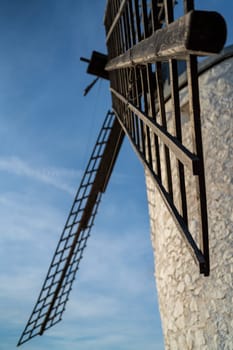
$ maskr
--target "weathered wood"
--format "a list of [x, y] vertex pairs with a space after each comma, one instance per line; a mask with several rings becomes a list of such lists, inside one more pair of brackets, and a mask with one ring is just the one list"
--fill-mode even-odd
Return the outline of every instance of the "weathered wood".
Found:
[[226, 25], [222, 16], [216, 12], [198, 11], [190, 11], [190, 12], [167, 26], [154, 32], [150, 37], [141, 41], [123, 54], [110, 60], [107, 64], [105, 68], [108, 71], [129, 67], [140, 64], [144, 64], [171, 59], [184, 59], [187, 55], [192, 54], [203, 56], [220, 52], [224, 45], [226, 38]]
[[183, 164], [189, 168], [193, 175], [199, 175], [199, 160], [197, 156], [191, 152], [186, 148], [174, 137], [170, 134], [155, 121], [147, 116], [131, 103], [127, 101], [127, 99], [112, 88], [110, 90], [114, 96], [118, 98], [122, 102], [142, 121], [144, 125], [148, 126], [152, 132], [157, 135], [170, 150], [176, 155], [177, 159], [181, 161]]
[[[127, 0], [123, 0], [121, 3], [117, 13], [111, 26], [107, 34], [106, 39], [106, 41], [107, 43], [115, 27], [121, 16], [125, 6], [127, 2]], [[106, 23], [106, 16], [105, 14], [104, 22]]]

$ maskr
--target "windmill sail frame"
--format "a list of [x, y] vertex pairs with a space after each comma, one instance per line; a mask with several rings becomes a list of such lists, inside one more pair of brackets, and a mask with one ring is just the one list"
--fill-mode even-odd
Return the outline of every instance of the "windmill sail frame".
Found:
[[[197, 55], [202, 56], [219, 52], [223, 47], [226, 37], [225, 20], [217, 12], [194, 11], [194, 1], [183, 0], [183, 16], [177, 19], [174, 18], [174, 2], [170, 0], [161, 0], [148, 2], [147, 0], [129, 0], [125, 1], [109, 0], [107, 4], [105, 16], [106, 38], [109, 60], [105, 68], [109, 74], [113, 106], [113, 110], [144, 166], [150, 174], [195, 261], [199, 265], [200, 273], [207, 277], [210, 271], [209, 254], [208, 221], [204, 163], [201, 126], [201, 117], [199, 95]], [[192, 147], [185, 146], [183, 139], [183, 130], [181, 114], [179, 71], [180, 60], [182, 60], [187, 78], [187, 92], [189, 99], [189, 107], [190, 127], [192, 135]], [[199, 224], [198, 237], [190, 229], [188, 193], [190, 185], [187, 180], [188, 175], [195, 179], [195, 204], [198, 208], [195, 220]], [[168, 114], [166, 110], [166, 103], [169, 98], [165, 96], [166, 84], [169, 88], [169, 97], [172, 102], [172, 112]], [[168, 129], [169, 118], [173, 121], [173, 130]], [[164, 66], [169, 73], [164, 77]], [[174, 197], [179, 192], [178, 204]], [[176, 158], [175, 167], [171, 159]], [[179, 179], [175, 185], [175, 176]]]
[[113, 113], [109, 111], [106, 116], [95, 145], [72, 206], [56, 249], [44, 283], [35, 306], [23, 332], [18, 342], [18, 346], [28, 341], [32, 338], [38, 335], [42, 335], [44, 331], [61, 321], [79, 266], [85, 248], [95, 219], [102, 194], [105, 191], [124, 138], [124, 133]]

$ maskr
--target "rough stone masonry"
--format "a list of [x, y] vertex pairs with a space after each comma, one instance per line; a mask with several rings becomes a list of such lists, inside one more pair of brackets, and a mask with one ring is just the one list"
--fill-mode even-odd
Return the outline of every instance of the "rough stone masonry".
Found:
[[[203, 277], [199, 272], [171, 217], [154, 185], [150, 175], [146, 173], [146, 179], [151, 228], [151, 237], [155, 260], [155, 273], [164, 338], [166, 350], [233, 350], [233, 149], [232, 145], [233, 125], [233, 56], [214, 66], [199, 76], [202, 122], [202, 126], [205, 166], [209, 223], [210, 255], [211, 271], [209, 277]], [[182, 109], [182, 121], [184, 129], [188, 124], [189, 116], [186, 89], [184, 88], [180, 94]], [[185, 143], [191, 142], [188, 131]], [[169, 115], [170, 106], [168, 101], [166, 108]], [[192, 223], [194, 230], [196, 223], [194, 219]], [[195, 206], [191, 210], [195, 210]]]

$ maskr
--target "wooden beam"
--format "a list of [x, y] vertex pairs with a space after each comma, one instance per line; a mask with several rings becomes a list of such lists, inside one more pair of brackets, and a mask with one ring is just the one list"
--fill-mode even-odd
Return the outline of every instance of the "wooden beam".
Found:
[[221, 15], [216, 12], [198, 11], [190, 11], [190, 12], [167, 26], [154, 32], [150, 37], [141, 41], [123, 54], [110, 60], [105, 67], [105, 70], [110, 71], [118, 69], [160, 61], [165, 61], [169, 59], [184, 59], [187, 55], [192, 54], [202, 56], [213, 54], [220, 52], [225, 44], [226, 36], [226, 26], [225, 21]]

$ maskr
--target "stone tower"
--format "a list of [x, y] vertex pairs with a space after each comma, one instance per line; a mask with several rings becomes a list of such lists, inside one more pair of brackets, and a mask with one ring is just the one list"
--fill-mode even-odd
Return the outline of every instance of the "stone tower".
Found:
[[[173, 221], [153, 183], [150, 175], [146, 173], [147, 194], [148, 198], [151, 228], [151, 237], [155, 260], [155, 272], [165, 345], [166, 350], [233, 350], [233, 344], [233, 148], [232, 144], [233, 126], [233, 47], [230, 47], [221, 55], [214, 59], [209, 60], [201, 66], [199, 78], [202, 124], [207, 193], [207, 199], [209, 223], [210, 257], [211, 270], [209, 278], [201, 276]], [[180, 93], [182, 108], [182, 122], [185, 130], [185, 123], [189, 120], [187, 95], [185, 87]], [[170, 106], [168, 100], [166, 108], [169, 113]], [[187, 143], [192, 142], [187, 135]], [[196, 223], [192, 222], [194, 229]]]

